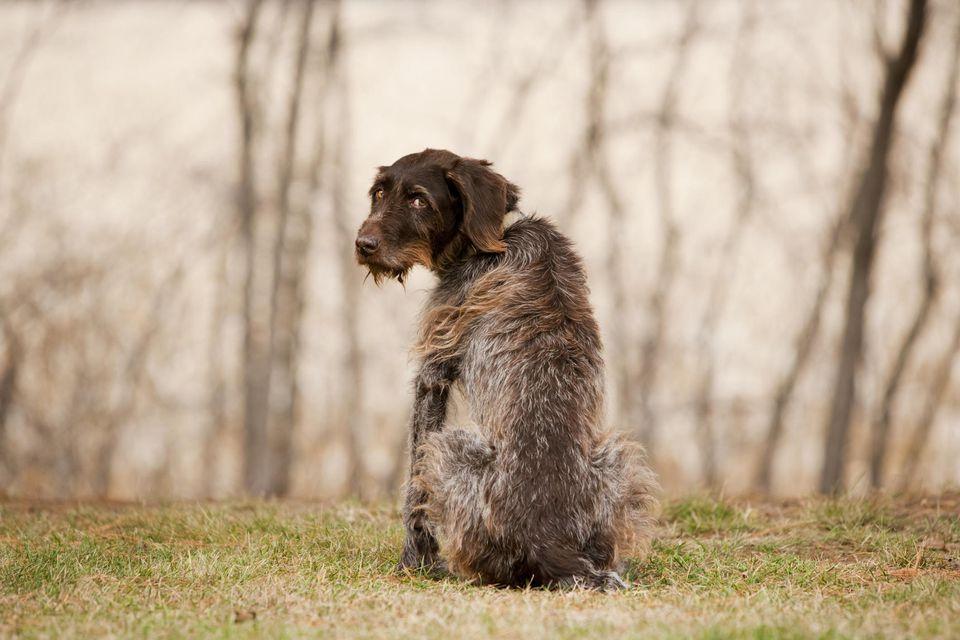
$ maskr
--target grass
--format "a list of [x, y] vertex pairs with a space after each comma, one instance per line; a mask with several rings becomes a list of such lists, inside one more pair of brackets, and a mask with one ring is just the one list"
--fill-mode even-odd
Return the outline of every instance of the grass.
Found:
[[0, 502], [0, 637], [125, 637], [542, 638], [735, 638], [960, 637], [960, 494], [911, 501], [843, 500], [770, 503], [722, 500], [701, 496], [666, 503], [660, 533], [648, 557], [633, 564], [629, 577], [636, 588], [620, 594], [499, 589], [390, 573], [403, 538], [395, 510], [349, 504], [325, 506], [290, 503], [179, 504], [150, 506]]

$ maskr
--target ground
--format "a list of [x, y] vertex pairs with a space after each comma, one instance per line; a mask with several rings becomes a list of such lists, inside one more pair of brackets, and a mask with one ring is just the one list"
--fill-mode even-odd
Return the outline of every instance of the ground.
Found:
[[960, 494], [909, 500], [809, 500], [779, 503], [694, 497], [666, 502], [657, 540], [647, 558], [636, 562], [629, 574], [633, 589], [612, 595], [580, 591], [509, 590], [392, 574], [403, 536], [395, 509], [384, 507], [256, 502], [249, 503], [146, 505], [0, 503], [0, 637], [241, 637], [444, 638], [729, 638], [960, 637]]

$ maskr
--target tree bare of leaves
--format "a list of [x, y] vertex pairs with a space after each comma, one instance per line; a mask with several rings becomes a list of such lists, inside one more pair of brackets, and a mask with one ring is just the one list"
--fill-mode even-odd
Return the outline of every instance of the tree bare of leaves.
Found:
[[653, 405], [653, 397], [666, 332], [668, 299], [673, 286], [679, 264], [680, 228], [677, 220], [673, 195], [673, 161], [672, 130], [678, 107], [681, 87], [689, 63], [692, 46], [699, 29], [699, 0], [688, 0], [684, 24], [674, 47], [673, 58], [661, 98], [655, 125], [654, 162], [656, 198], [661, 228], [660, 257], [655, 276], [655, 282], [646, 306], [650, 317], [649, 324], [641, 344], [636, 388], [640, 414], [640, 437], [651, 457], [655, 457], [658, 438], [658, 420]]
[[[754, 474], [754, 488], [765, 493], [771, 490], [775, 456], [783, 435], [787, 411], [793, 399], [798, 382], [809, 366], [821, 330], [823, 313], [835, 279], [837, 257], [843, 244], [847, 222], [841, 207], [839, 211], [831, 217], [820, 254], [820, 273], [813, 301], [794, 341], [793, 357], [788, 368], [777, 384], [773, 393], [770, 416]], [[841, 31], [838, 50], [839, 55], [840, 85], [839, 100], [841, 128], [840, 134], [851, 138], [861, 119], [857, 102], [848, 82], [845, 52], [847, 45], [845, 34]], [[813, 192], [824, 192], [823, 188], [814, 177], [807, 158], [810, 154], [797, 154], [797, 158], [800, 171]], [[851, 145], [846, 145], [840, 165], [843, 169], [842, 175], [849, 175], [854, 158]], [[825, 208], [835, 206], [824, 201]]]
[[297, 373], [296, 362], [303, 306], [301, 282], [309, 251], [311, 230], [308, 217], [302, 215], [303, 207], [299, 207], [297, 213], [292, 213], [291, 193], [297, 161], [303, 90], [311, 44], [311, 33], [315, 0], [305, 0], [302, 4], [290, 92], [288, 100], [284, 136], [284, 148], [278, 161], [277, 192], [277, 224], [272, 251], [272, 278], [271, 282], [268, 361], [270, 368], [269, 424], [270, 460], [267, 494], [281, 496], [288, 494], [293, 460], [292, 442], [296, 418]]
[[353, 242], [355, 230], [348, 210], [346, 193], [350, 131], [350, 90], [344, 58], [344, 35], [339, 20], [341, 3], [337, 0], [334, 10], [334, 28], [331, 32], [327, 53], [331, 67], [331, 82], [337, 98], [335, 114], [337, 124], [335, 137], [332, 141], [330, 190], [337, 233], [336, 250], [342, 282], [342, 328], [344, 332], [345, 350], [341, 378], [343, 382], [341, 401], [344, 434], [348, 456], [347, 489], [352, 496], [363, 496], [365, 488], [366, 471], [363, 453], [363, 423], [362, 418], [363, 394], [363, 364], [358, 322], [359, 284], [359, 272], [354, 261]]
[[[39, 17], [17, 50], [0, 86], [0, 185], [4, 176], [3, 168], [6, 151], [6, 144], [13, 106], [17, 99], [29, 66], [45, 34], [49, 32], [59, 14], [54, 13], [52, 18], [44, 15]], [[9, 415], [14, 402], [15, 389], [20, 371], [23, 354], [20, 338], [7, 315], [7, 311], [0, 302], [0, 333], [3, 339], [5, 359], [0, 375], [0, 473], [11, 474], [13, 461], [7, 453], [6, 428]], [[13, 238], [16, 226], [23, 223], [23, 216], [4, 216], [0, 233], [0, 244], [4, 244]]]
[[256, 217], [257, 203], [255, 168], [256, 143], [260, 117], [256, 83], [252, 72], [251, 57], [263, 4], [261, 0], [249, 0], [239, 34], [235, 65], [235, 91], [241, 131], [239, 160], [238, 211], [242, 253], [244, 265], [243, 294], [243, 334], [242, 367], [243, 371], [244, 431], [243, 461], [245, 490], [257, 496], [266, 493], [267, 447], [267, 401], [266, 384], [269, 369], [265, 360], [267, 349], [265, 333], [256, 318], [255, 282], [257, 271]]
[[866, 304], [870, 293], [870, 282], [875, 254], [877, 229], [883, 213], [883, 197], [887, 185], [888, 157], [893, 138], [897, 107], [916, 61], [925, 23], [927, 0], [910, 0], [906, 27], [900, 49], [894, 57], [884, 53], [885, 63], [884, 84], [879, 105], [879, 113], [873, 132], [869, 155], [865, 160], [857, 191], [850, 205], [849, 217], [854, 238], [844, 324], [830, 413], [825, 436], [823, 465], [819, 486], [821, 493], [831, 493], [842, 489], [851, 421], [855, 397], [857, 372], [863, 351]]
[[305, 88], [310, 81], [322, 87], [317, 95], [322, 97], [328, 85], [325, 75], [330, 72], [329, 64], [310, 79], [311, 58], [316, 57], [311, 39], [316, 0], [280, 5], [274, 38], [267, 42], [262, 69], [276, 69], [277, 61], [285, 58], [279, 52], [290, 7], [296, 7], [296, 34], [290, 46], [292, 63], [274, 161], [276, 174], [272, 192], [259, 198], [257, 190], [268, 180], [258, 178], [257, 165], [269, 159], [258, 143], [270, 126], [261, 115], [261, 105], [269, 99], [267, 81], [268, 71], [254, 72], [251, 57], [263, 4], [255, 1], [249, 2], [237, 46], [236, 87], [241, 126], [239, 227], [245, 268], [243, 302], [244, 488], [251, 494], [281, 496], [289, 493], [293, 463], [293, 442], [299, 402], [298, 365], [304, 303], [304, 286], [313, 232], [309, 200], [315, 195], [323, 152], [304, 153], [301, 146], [308, 117], [322, 130], [322, 109], [305, 109]]
[[945, 151], [951, 136], [951, 127], [957, 100], [957, 87], [960, 76], [960, 20], [953, 41], [951, 64], [947, 75], [946, 90], [938, 119], [937, 129], [930, 148], [920, 227], [923, 248], [922, 267], [922, 297], [908, 329], [901, 342], [892, 366], [886, 378], [879, 407], [873, 421], [870, 461], [870, 482], [873, 489], [880, 489], [883, 484], [892, 415], [904, 374], [919, 338], [927, 325], [938, 296], [940, 285], [940, 273], [933, 247], [933, 227], [937, 209], [937, 194], [944, 162]]
[[575, 154], [582, 158], [580, 175], [570, 177], [576, 184], [575, 188], [582, 193], [592, 176], [596, 181], [608, 210], [606, 268], [612, 291], [611, 337], [612, 351], [619, 355], [614, 365], [614, 376], [619, 402], [618, 423], [628, 426], [630, 418], [628, 408], [632, 392], [631, 359], [628, 354], [632, 351], [624, 317], [628, 302], [628, 293], [625, 278], [628, 268], [624, 261], [622, 242], [622, 230], [626, 221], [626, 210], [622, 198], [618, 192], [607, 155], [606, 120], [605, 115], [610, 79], [611, 55], [599, 0], [585, 0], [584, 6], [589, 39], [588, 52], [589, 83], [586, 94], [586, 125], [582, 153]]
[[[142, 328], [125, 337], [128, 328], [110, 324], [116, 309], [105, 297], [111, 295], [108, 260], [130, 258], [130, 254], [121, 251], [107, 253], [102, 260], [91, 260], [89, 255], [55, 255], [38, 266], [32, 264], [18, 271], [16, 281], [0, 292], [0, 302], [4, 308], [3, 328], [9, 361], [12, 346], [16, 372], [7, 371], [0, 384], [5, 419], [15, 419], [21, 432], [31, 434], [29, 438], [4, 443], [4, 451], [12, 453], [4, 470], [11, 486], [14, 482], [28, 492], [64, 496], [103, 495], [102, 471], [114, 462], [113, 456], [101, 455], [104, 447], [114, 447], [119, 427], [129, 421], [136, 407], [134, 400], [152, 386], [146, 365], [162, 325], [163, 314], [154, 313]], [[177, 287], [175, 282], [160, 288], [168, 291]], [[50, 389], [63, 389], [63, 393], [50, 393]]]
[[757, 188], [747, 119], [744, 112], [744, 96], [750, 72], [750, 47], [757, 20], [755, 2], [746, 2], [742, 10], [734, 47], [734, 53], [729, 70], [730, 94], [729, 127], [731, 131], [731, 159], [736, 177], [737, 193], [734, 203], [733, 220], [722, 243], [719, 260], [709, 292], [697, 339], [703, 363], [695, 404], [696, 434], [701, 454], [703, 482], [709, 487], [716, 486], [719, 475], [714, 428], [714, 390], [716, 370], [716, 332], [729, 297], [729, 288], [737, 273], [737, 249], [755, 209]]

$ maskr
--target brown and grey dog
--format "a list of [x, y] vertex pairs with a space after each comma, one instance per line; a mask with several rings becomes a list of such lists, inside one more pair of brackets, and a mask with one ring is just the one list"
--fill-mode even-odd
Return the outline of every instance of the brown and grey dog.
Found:
[[[411, 428], [411, 474], [404, 510], [406, 537], [400, 568], [448, 569], [464, 577], [499, 585], [582, 586], [609, 590], [626, 586], [616, 571], [625, 558], [640, 551], [651, 535], [655, 482], [637, 447], [603, 429], [604, 384], [599, 331], [591, 309], [583, 267], [569, 240], [543, 218], [523, 218], [504, 228], [506, 213], [516, 210], [519, 190], [484, 162], [429, 148], [380, 168], [370, 192], [371, 213], [361, 226], [356, 242], [357, 257], [378, 283], [387, 276], [401, 280], [416, 263], [433, 270], [439, 281], [424, 310], [417, 350], [420, 358]], [[456, 384], [463, 393], [476, 428], [446, 426], [448, 396]]]

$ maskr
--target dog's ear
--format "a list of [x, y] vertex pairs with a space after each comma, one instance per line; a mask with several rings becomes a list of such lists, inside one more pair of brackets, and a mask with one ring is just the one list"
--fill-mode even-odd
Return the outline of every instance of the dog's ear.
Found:
[[462, 229], [468, 238], [481, 252], [496, 253], [503, 252], [502, 231], [503, 219], [507, 212], [515, 210], [519, 197], [519, 188], [491, 169], [488, 161], [469, 158], [459, 158], [446, 173], [447, 181], [462, 203], [463, 213]]

